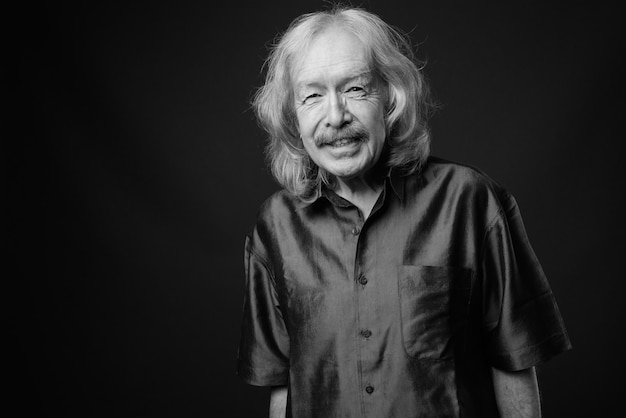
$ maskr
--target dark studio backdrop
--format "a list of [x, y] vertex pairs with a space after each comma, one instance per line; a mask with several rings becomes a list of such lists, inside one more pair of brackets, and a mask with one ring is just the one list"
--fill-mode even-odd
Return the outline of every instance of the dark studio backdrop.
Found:
[[[9, 395], [22, 412], [45, 412], [67, 417], [265, 417], [268, 391], [243, 385], [235, 374], [243, 284], [243, 241], [263, 200], [277, 188], [264, 165], [262, 134], [247, 103], [258, 84], [267, 43], [297, 15], [324, 7], [323, 1], [275, 2], [146, 2], [31, 5], [4, 19], [21, 22], [9, 42], [17, 47], [16, 74], [6, 84], [20, 86], [16, 106], [25, 110], [18, 135], [4, 137], [8, 198], [7, 213], [7, 326], [16, 336], [4, 343], [19, 354], [6, 359], [15, 371]], [[410, 32], [441, 108], [432, 121], [434, 155], [478, 166], [510, 190], [519, 202], [530, 238], [550, 280], [575, 348], [539, 368], [545, 417], [610, 416], [610, 411], [622, 409], [624, 384], [612, 377], [624, 375], [622, 352], [624, 275], [623, 154], [624, 89], [622, 59], [624, 48], [619, 11], [599, 2], [456, 2], [372, 0], [361, 4], [401, 30]]]

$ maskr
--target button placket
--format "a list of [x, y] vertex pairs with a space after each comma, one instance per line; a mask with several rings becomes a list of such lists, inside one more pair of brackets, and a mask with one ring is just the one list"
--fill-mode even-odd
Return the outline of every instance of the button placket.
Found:
[[[356, 252], [356, 268], [358, 272], [356, 278], [356, 282], [361, 291], [364, 291], [369, 281], [368, 277], [360, 271], [363, 267], [360, 261], [360, 257], [362, 256], [360, 247], [365, 236], [361, 235], [363, 231], [363, 223], [356, 222], [352, 227], [350, 231], [357, 244]], [[369, 340], [372, 335], [372, 331], [365, 327], [361, 327], [365, 324], [358, 324], [358, 333], [362, 346], [360, 355], [365, 359], [370, 357], [367, 346], [370, 345]], [[374, 401], [374, 386], [368, 381], [371, 376], [367, 377], [371, 372], [363, 370], [362, 383], [363, 384], [362, 389], [365, 393], [364, 395], [369, 398], [369, 402]], [[364, 318], [360, 318], [359, 322], [363, 321]], [[360, 220], [363, 221], [362, 217]]]

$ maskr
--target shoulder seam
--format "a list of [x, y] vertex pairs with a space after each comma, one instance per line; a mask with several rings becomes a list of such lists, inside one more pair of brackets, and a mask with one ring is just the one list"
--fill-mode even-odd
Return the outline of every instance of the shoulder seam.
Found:
[[261, 264], [268, 273], [269, 273], [270, 279], [274, 287], [276, 285], [274, 272], [272, 268], [270, 266], [272, 265], [266, 259], [257, 252], [251, 249], [249, 244], [246, 247], [246, 251], [247, 251], [257, 259], [258, 259]]

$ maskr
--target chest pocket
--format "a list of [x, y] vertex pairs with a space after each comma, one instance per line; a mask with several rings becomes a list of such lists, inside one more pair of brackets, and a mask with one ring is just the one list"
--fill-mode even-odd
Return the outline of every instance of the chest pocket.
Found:
[[405, 265], [400, 266], [398, 279], [402, 333], [404, 348], [410, 357], [421, 359], [442, 360], [453, 358], [455, 348], [462, 344], [464, 331], [467, 322], [472, 276], [472, 270], [463, 268], [444, 266], [430, 266]]

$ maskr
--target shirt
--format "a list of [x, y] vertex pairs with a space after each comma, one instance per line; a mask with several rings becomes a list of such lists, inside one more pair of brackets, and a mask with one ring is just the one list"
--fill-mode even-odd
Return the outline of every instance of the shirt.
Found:
[[571, 347], [549, 284], [530, 245], [514, 197], [477, 169], [431, 157], [419, 175], [404, 176], [392, 170], [369, 217], [364, 220], [358, 208], [325, 187], [320, 189], [313, 203], [306, 203], [281, 190], [262, 205], [255, 228], [245, 239], [246, 288], [237, 373], [249, 384], [264, 386], [288, 385], [288, 417], [423, 417], [446, 416], [483, 417], [498, 416], [491, 377], [491, 367], [512, 371], [530, 368]]

